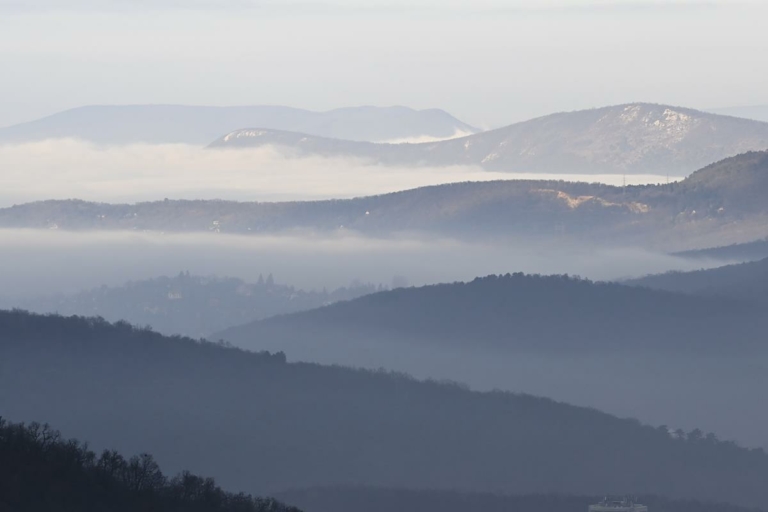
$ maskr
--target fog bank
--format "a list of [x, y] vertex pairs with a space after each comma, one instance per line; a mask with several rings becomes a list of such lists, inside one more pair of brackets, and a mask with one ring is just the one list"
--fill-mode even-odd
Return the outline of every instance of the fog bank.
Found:
[[[345, 198], [391, 192], [424, 186], [465, 181], [483, 181], [505, 179], [557, 179], [598, 182], [620, 185], [624, 177], [617, 175], [512, 174], [489, 172], [473, 166], [431, 167], [393, 167], [377, 165], [363, 160], [344, 158], [299, 157], [275, 147], [237, 150], [208, 149], [184, 144], [149, 145], [145, 144], [105, 147], [73, 139], [57, 139], [32, 143], [0, 145], [0, 207], [38, 200], [75, 198], [103, 202], [132, 202], [171, 199], [217, 199], [270, 201]], [[626, 177], [627, 184], [659, 183], [667, 180], [667, 176], [639, 175]]]
[[638, 276], [672, 269], [687, 270], [709, 266], [708, 261], [694, 261], [634, 248], [604, 248], [586, 245], [565, 247], [558, 243], [520, 239], [512, 243], [496, 245], [460, 242], [452, 239], [407, 237], [378, 239], [350, 235], [323, 237], [310, 234], [291, 236], [239, 236], [210, 233], [194, 234], [167, 234], [136, 232], [80, 232], [16, 230], [0, 230], [0, 266], [14, 271], [0, 274], [0, 294], [7, 298], [76, 291], [102, 285], [119, 285], [128, 280], [176, 274], [187, 270], [194, 274], [238, 277], [254, 282], [260, 274], [273, 273], [280, 282], [307, 289], [333, 288], [348, 285], [353, 279], [390, 285], [394, 276], [404, 276], [411, 285], [468, 280], [486, 274], [516, 272], [578, 275], [600, 280]]

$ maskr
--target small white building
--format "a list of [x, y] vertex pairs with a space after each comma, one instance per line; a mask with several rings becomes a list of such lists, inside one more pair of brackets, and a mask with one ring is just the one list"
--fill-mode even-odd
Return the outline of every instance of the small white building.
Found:
[[588, 512], [648, 512], [648, 508], [647, 506], [636, 503], [634, 498], [630, 496], [617, 497], [611, 496], [605, 496], [601, 502], [589, 506]]

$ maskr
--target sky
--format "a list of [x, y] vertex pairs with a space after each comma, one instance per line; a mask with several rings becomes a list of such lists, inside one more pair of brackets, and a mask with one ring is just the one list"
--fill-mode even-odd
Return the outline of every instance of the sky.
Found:
[[415, 108], [441, 108], [474, 125], [489, 129], [553, 112], [638, 101], [646, 101], [701, 108], [768, 103], [768, 66], [761, 65], [768, 53], [768, 33], [764, 29], [768, 2], [729, 0], [694, 1], [632, 0], [597, 1], [575, 0], [414, 0], [406, 1], [337, 0], [263, 1], [251, 0], [0, 0], [0, 126], [10, 125], [86, 104], [157, 104], [238, 105], [275, 104], [322, 110], [355, 105], [405, 105]]

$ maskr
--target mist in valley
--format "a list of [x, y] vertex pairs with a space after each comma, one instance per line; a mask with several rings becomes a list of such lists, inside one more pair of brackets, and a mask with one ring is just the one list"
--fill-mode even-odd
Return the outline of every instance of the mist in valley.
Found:
[[490, 181], [504, 179], [556, 179], [630, 185], [668, 182], [668, 176], [646, 175], [596, 175], [489, 172], [478, 167], [459, 165], [440, 167], [415, 166], [411, 167], [381, 165], [364, 159], [299, 155], [288, 148], [272, 147], [232, 150], [217, 149], [185, 144], [152, 144], [98, 145], [78, 139], [52, 139], [38, 142], [0, 144], [0, 207], [48, 199], [78, 199], [101, 202], [135, 202], [167, 199], [220, 199], [244, 201], [282, 201], [345, 198], [394, 192], [423, 186], [468, 181]]
[[363, 237], [352, 234], [330, 236], [307, 233], [272, 236], [239, 236], [213, 233], [189, 234], [138, 232], [71, 232], [55, 230], [0, 230], [0, 265], [14, 271], [0, 274], [0, 288], [6, 304], [11, 304], [14, 298], [74, 292], [103, 285], [116, 286], [132, 280], [175, 275], [182, 271], [204, 276], [238, 277], [253, 282], [271, 272], [280, 281], [307, 290], [346, 286], [354, 280], [389, 285], [396, 275], [412, 286], [472, 279], [477, 276], [515, 272], [577, 275], [597, 280], [623, 279], [672, 270], [690, 270], [723, 264], [716, 260], [692, 260], [635, 248], [597, 247], [590, 245], [575, 245], [565, 248], [554, 239], [520, 239], [510, 243], [472, 243], [425, 234], [388, 238]]

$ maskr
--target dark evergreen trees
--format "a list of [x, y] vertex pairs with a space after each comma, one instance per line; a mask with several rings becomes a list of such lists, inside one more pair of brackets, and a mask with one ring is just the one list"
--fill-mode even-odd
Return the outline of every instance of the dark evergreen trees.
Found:
[[254, 498], [249, 495], [227, 493], [216, 485], [213, 479], [200, 477], [187, 472], [167, 479], [150, 454], [143, 454], [126, 459], [116, 451], [106, 450], [99, 456], [78, 441], [63, 439], [58, 431], [51, 429], [48, 425], [11, 423], [0, 417], [0, 509], [4, 512], [265, 512], [299, 512], [296, 508], [287, 506], [269, 498]]

